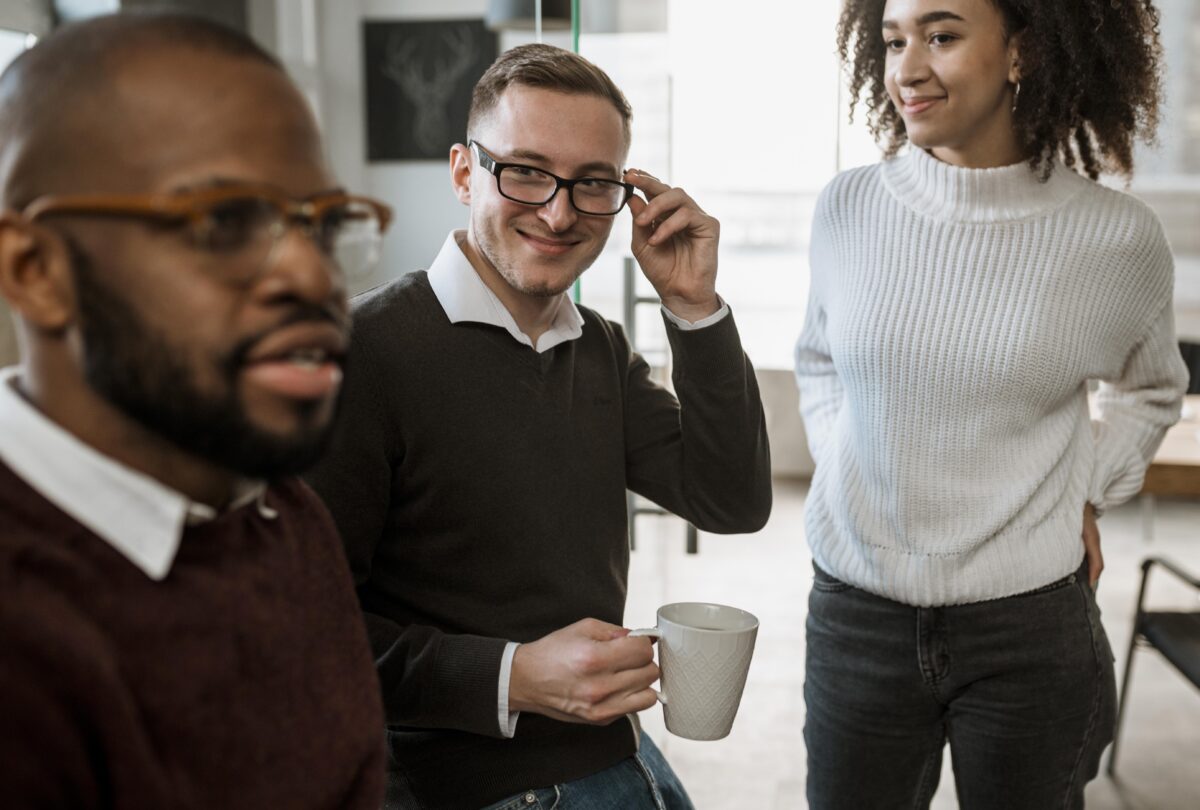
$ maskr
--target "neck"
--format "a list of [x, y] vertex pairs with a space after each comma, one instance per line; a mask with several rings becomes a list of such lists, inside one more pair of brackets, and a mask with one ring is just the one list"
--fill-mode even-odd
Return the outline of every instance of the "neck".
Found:
[[78, 374], [56, 374], [52, 363], [30, 358], [17, 382], [18, 391], [49, 419], [100, 453], [155, 480], [195, 501], [218, 508], [230, 501], [238, 474], [187, 453], [135, 421], [95, 392]]
[[1022, 162], [1027, 158], [1014, 142], [1010, 148], [991, 149], [974, 146], [964, 148], [936, 147], [928, 151], [938, 160], [962, 168], [982, 169], [1007, 167]]
[[963, 168], [982, 169], [1010, 166], [1025, 161], [1027, 156], [1020, 146], [1012, 125], [1011, 117], [1004, 117], [999, 122], [974, 133], [961, 144], [934, 146], [927, 150], [936, 158], [946, 163]]
[[470, 231], [462, 245], [464, 253], [480, 278], [498, 299], [513, 318], [521, 332], [525, 334], [536, 347], [538, 339], [552, 326], [562, 300], [561, 295], [544, 296], [525, 293], [513, 287], [478, 248]]

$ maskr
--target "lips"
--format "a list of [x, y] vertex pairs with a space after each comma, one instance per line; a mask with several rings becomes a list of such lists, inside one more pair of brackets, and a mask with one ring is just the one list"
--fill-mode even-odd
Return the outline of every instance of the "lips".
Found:
[[553, 256], [563, 255], [579, 244], [581, 240], [548, 237], [534, 234], [517, 228], [518, 235], [531, 247], [536, 251], [543, 254]]
[[249, 384], [284, 398], [303, 400], [314, 400], [333, 396], [339, 388], [342, 378], [341, 364], [345, 354], [346, 336], [336, 325], [326, 322], [302, 322], [277, 329], [259, 341], [247, 355], [242, 370], [243, 377]]
[[935, 97], [921, 96], [902, 99], [902, 106], [904, 114], [910, 116], [917, 115], [926, 111], [945, 97]]

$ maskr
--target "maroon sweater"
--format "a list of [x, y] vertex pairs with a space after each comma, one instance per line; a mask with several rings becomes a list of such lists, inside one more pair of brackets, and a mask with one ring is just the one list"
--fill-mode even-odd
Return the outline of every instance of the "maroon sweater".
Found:
[[48, 502], [0, 463], [0, 805], [16, 808], [378, 808], [382, 801], [384, 771], [383, 718], [377, 680], [348, 570], [331, 519], [311, 490], [296, 480], [271, 487], [265, 499], [279, 517], [266, 520], [253, 505], [227, 512], [212, 522], [187, 529], [169, 575], [160, 583], [150, 579], [111, 546]]

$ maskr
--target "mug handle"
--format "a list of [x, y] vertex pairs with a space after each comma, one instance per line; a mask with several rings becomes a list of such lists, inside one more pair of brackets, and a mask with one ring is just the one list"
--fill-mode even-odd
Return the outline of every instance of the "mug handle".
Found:
[[[662, 632], [656, 627], [650, 628], [643, 628], [632, 630], [627, 637], [651, 637], [657, 639], [662, 639]], [[664, 693], [651, 687], [651, 691], [655, 693], [657, 700], [664, 705], [668, 702], [667, 697]]]

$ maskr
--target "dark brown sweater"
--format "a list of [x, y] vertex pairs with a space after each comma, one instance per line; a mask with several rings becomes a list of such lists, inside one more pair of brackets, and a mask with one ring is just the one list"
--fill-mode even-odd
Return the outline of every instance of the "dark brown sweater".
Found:
[[230, 511], [213, 522], [187, 529], [170, 573], [162, 582], [153, 581], [112, 547], [52, 505], [0, 463], [0, 805], [10, 808], [133, 809], [156, 808], [378, 808], [383, 798], [384, 754], [378, 685], [346, 565], [329, 515], [307, 487], [294, 480], [270, 488], [265, 502], [279, 512], [275, 520], [264, 519], [253, 505]]
[[502, 739], [497, 716], [499, 669], [506, 641], [529, 642], [586, 617], [622, 623], [629, 558], [625, 489], [637, 491], [710, 532], [750, 532], [762, 527], [770, 510], [769, 458], [763, 415], [753, 370], [741, 347], [732, 316], [702, 330], [684, 331], [669, 325], [677, 398], [651, 381], [648, 367], [616, 325], [583, 307], [583, 335], [539, 354], [498, 327], [473, 323], [450, 324], [422, 271], [356, 298], [354, 337], [335, 446], [309, 479], [329, 505], [344, 538], [379, 666], [394, 758], [423, 807], [474, 808], [529, 788], [554, 784], [593, 774], [635, 753], [635, 729], [624, 719], [605, 727], [565, 723], [528, 713], [521, 715], [514, 740]]

